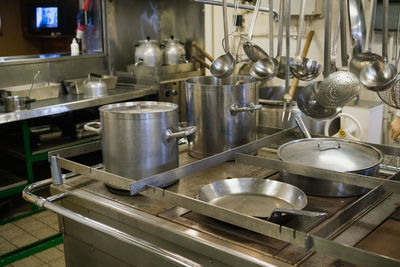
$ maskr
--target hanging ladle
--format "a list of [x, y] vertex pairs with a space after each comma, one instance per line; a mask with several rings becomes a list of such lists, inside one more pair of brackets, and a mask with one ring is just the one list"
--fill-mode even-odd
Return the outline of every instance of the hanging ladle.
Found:
[[301, 0], [300, 5], [299, 25], [298, 30], [297, 40], [296, 55], [291, 66], [291, 72], [294, 76], [300, 80], [309, 81], [315, 79], [322, 71], [322, 66], [318, 62], [300, 55], [300, 51], [302, 35], [304, 22], [305, 0]]
[[225, 78], [229, 76], [233, 73], [235, 64], [234, 59], [230, 52], [229, 47], [229, 39], [227, 25], [227, 5], [226, 1], [228, 0], [223, 0], [223, 18], [224, 30], [225, 50], [226, 54], [219, 57], [213, 61], [210, 71], [216, 77], [221, 78]]
[[371, 15], [370, 25], [369, 26], [368, 33], [367, 50], [354, 56], [351, 60], [349, 64], [349, 71], [356, 75], [358, 77], [359, 77], [361, 70], [365, 67], [375, 62], [379, 61], [383, 61], [383, 58], [379, 55], [371, 52], [374, 26], [376, 11], [376, 4], [377, 0], [373, 0], [372, 2]]
[[382, 53], [383, 61], [376, 61], [372, 63], [365, 67], [361, 70], [359, 78], [362, 85], [364, 85], [367, 89], [378, 92], [383, 91], [390, 88], [391, 85], [396, 81], [398, 76], [396, 67], [392, 64], [388, 62], [387, 53], [388, 29], [388, 20], [389, 4], [389, 0], [384, 0], [383, 30], [383, 34]]
[[[257, 62], [253, 64], [250, 70], [250, 72], [251, 76], [257, 79], [271, 80], [275, 77], [278, 71], [279, 63], [276, 59], [271, 56], [267, 56], [258, 60]], [[270, 45], [269, 43], [270, 49], [270, 55], [273, 55], [274, 51], [273, 44], [273, 36], [274, 32], [273, 23], [273, 17], [271, 13], [269, 15], [269, 33]], [[269, 10], [273, 10], [273, 0], [269, 0]]]

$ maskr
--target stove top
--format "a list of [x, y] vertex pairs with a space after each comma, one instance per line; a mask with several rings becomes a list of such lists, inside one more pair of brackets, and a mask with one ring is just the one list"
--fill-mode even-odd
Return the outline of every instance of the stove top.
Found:
[[[304, 249], [293, 246], [288, 243], [260, 234], [202, 215], [180, 207], [174, 207], [159, 214], [160, 217], [199, 231], [209, 234], [246, 247], [254, 250], [260, 253], [266, 253], [274, 256], [282, 260], [291, 264], [295, 264], [303, 258], [309, 253]], [[327, 213], [327, 216], [319, 217], [313, 217], [290, 215], [284, 215], [271, 219], [270, 221], [283, 226], [286, 226], [299, 231], [310, 233], [325, 221], [358, 198], [357, 197], [343, 198], [335, 198], [307, 196], [308, 201], [305, 210], [318, 211]], [[270, 179], [279, 179], [279, 174], [277, 173], [267, 178]]]

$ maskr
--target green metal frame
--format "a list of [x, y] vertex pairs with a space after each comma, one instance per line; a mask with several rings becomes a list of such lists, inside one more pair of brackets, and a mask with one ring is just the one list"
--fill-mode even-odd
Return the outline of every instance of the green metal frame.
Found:
[[63, 238], [62, 234], [58, 234], [56, 235], [55, 235], [39, 241], [15, 250], [11, 252], [4, 254], [0, 256], [0, 266], [4, 266], [23, 259], [30, 256], [56, 246], [63, 243]]

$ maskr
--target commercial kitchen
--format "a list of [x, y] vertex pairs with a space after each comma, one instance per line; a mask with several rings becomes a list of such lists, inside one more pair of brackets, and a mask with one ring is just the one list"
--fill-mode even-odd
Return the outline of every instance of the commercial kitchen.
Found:
[[0, 8], [0, 266], [381, 266], [400, 266], [398, 247], [400, 240], [400, 91], [399, 66], [400, 2], [392, 0], [125, 0], [1, 0]]

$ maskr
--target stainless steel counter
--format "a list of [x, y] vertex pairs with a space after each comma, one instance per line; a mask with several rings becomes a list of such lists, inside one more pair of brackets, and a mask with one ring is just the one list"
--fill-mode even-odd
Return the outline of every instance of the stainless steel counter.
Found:
[[58, 114], [70, 111], [93, 107], [115, 102], [124, 101], [149, 95], [156, 94], [157, 90], [150, 86], [136, 85], [128, 88], [116, 88], [108, 91], [109, 95], [96, 98], [89, 98], [82, 95], [75, 95], [69, 94], [61, 95], [57, 98], [38, 101], [31, 104], [31, 109], [6, 113], [0, 113], [0, 124], [46, 116]]
[[[64, 184], [52, 187], [52, 194], [59, 194], [53, 199], [63, 199], [61, 204], [68, 211], [57, 205], [50, 207], [50, 202], [42, 199], [38, 203], [66, 217], [60, 217], [60, 226], [64, 234], [64, 244], [67, 265], [116, 266], [166, 266], [165, 258], [157, 252], [161, 249], [188, 259], [205, 266], [285, 266], [289, 264], [308, 266], [331, 266], [337, 263], [336, 257], [366, 266], [387, 265], [398, 265], [397, 261], [373, 254], [369, 251], [356, 249], [358, 243], [389, 217], [398, 207], [394, 204], [400, 202], [400, 194], [385, 193], [383, 186], [379, 186], [360, 198], [328, 198], [309, 196], [307, 210], [325, 211], [328, 215], [322, 218], [310, 218], [288, 217], [271, 222], [236, 214], [209, 204], [201, 203], [193, 198], [200, 187], [211, 182], [232, 177], [249, 177], [279, 179], [275, 169], [279, 162], [273, 148], [277, 145], [276, 141], [285, 142], [294, 132], [287, 130], [268, 137], [270, 141], [267, 149], [263, 148], [258, 151], [257, 157], [275, 162], [267, 168], [256, 167], [257, 163], [253, 164], [240, 163], [242, 154], [236, 156], [236, 162], [229, 161], [185, 175], [175, 184], [164, 190], [151, 187], [137, 196], [123, 196], [110, 193], [102, 182], [87, 178], [93, 173], [108, 179], [113, 178], [92, 168], [87, 171], [83, 165], [77, 165], [77, 172], [85, 175], [66, 180]], [[119, 234], [130, 236], [136, 242], [131, 242], [93, 227], [98, 222], [103, 223], [117, 230]], [[186, 150], [181, 150], [180, 165], [187, 166], [201, 162], [188, 156]], [[95, 221], [83, 223], [71, 218], [68, 210], [79, 213], [77, 219], [81, 219], [82, 215]], [[152, 253], [139, 248], [141, 242], [153, 248]], [[397, 258], [394, 254], [381, 253], [381, 255]], [[273, 142], [274, 135], [280, 139]], [[65, 156], [74, 151], [65, 151]], [[55, 183], [59, 184], [55, 174]]]

